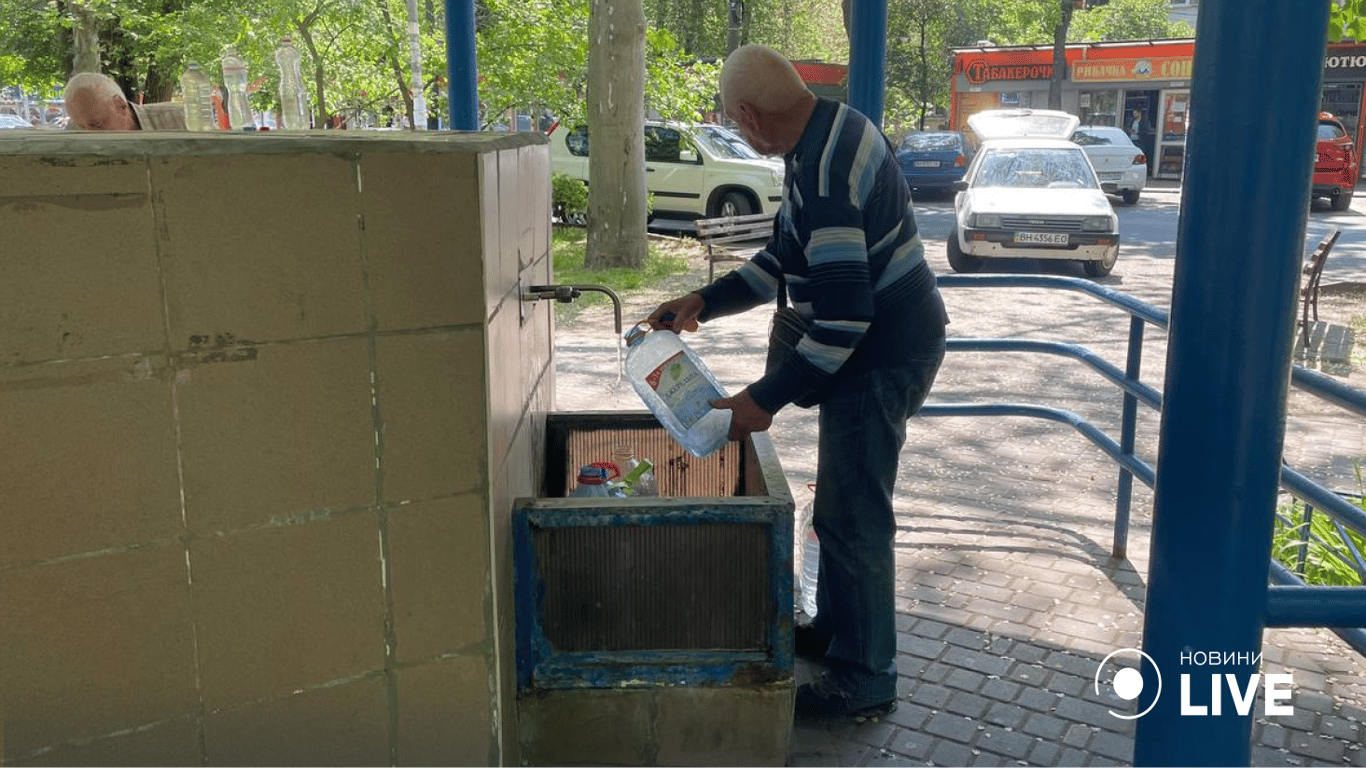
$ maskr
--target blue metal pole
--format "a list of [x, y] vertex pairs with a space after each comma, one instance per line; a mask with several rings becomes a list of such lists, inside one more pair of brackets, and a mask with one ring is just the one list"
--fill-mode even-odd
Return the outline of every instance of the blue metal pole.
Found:
[[[1127, 544], [1130, 519], [1133, 475], [1121, 466], [1118, 480], [1116, 506], [1115, 528], [1113, 536], [1112, 557], [1122, 559], [1127, 557]], [[1140, 317], [1130, 317], [1129, 343], [1125, 377], [1133, 382], [1139, 380], [1143, 347], [1144, 322]], [[1123, 398], [1120, 447], [1123, 452], [1131, 456], [1134, 452], [1136, 437], [1137, 398], [1132, 392], [1126, 391]]]
[[882, 123], [884, 100], [887, 6], [886, 0], [852, 0], [850, 32], [850, 63], [848, 77], [848, 103], [881, 128]]
[[[1294, 332], [1294, 314], [1305, 232], [1326, 39], [1328, 3], [1285, 0], [1206, 0], [1199, 8], [1191, 99], [1193, 112], [1185, 149], [1187, 162], [1178, 232], [1143, 646], [1163, 676], [1162, 694], [1146, 661], [1138, 713], [1155, 704], [1136, 724], [1135, 765], [1248, 765], [1252, 714], [1239, 715], [1225, 688], [1220, 715], [1182, 715], [1181, 675], [1190, 674], [1191, 708], [1211, 705], [1211, 675], [1232, 675], [1244, 688], [1255, 671], [1266, 620], [1268, 572]], [[1200, 665], [1217, 652], [1218, 664]]]
[[475, 23], [474, 0], [446, 0], [446, 25], [448, 56], [448, 86], [450, 126], [453, 130], [478, 130], [479, 125]]

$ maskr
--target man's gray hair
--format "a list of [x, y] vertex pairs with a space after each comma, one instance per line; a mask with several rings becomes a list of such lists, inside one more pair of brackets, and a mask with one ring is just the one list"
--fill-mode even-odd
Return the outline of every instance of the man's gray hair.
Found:
[[748, 102], [764, 112], [776, 112], [786, 110], [810, 92], [795, 68], [787, 58], [770, 47], [759, 44], [749, 44], [737, 48], [724, 62], [719, 80], [721, 100], [727, 108], [740, 102]]
[[115, 95], [127, 102], [127, 99], [119, 85], [110, 77], [101, 73], [87, 72], [74, 74], [68, 81], [63, 92], [64, 101], [69, 102], [74, 94], [81, 92], [88, 92], [99, 100], [107, 100]]

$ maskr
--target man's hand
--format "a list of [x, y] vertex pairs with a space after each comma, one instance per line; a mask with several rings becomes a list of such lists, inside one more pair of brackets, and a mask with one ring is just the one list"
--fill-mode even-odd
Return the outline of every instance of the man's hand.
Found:
[[[662, 304], [648, 316], [647, 320], [652, 330], [667, 329], [679, 333], [685, 330], [691, 332], [696, 331], [699, 326], [698, 318], [706, 306], [701, 294], [690, 293]], [[671, 313], [673, 316], [668, 323], [660, 319]]]
[[735, 396], [709, 401], [714, 408], [732, 410], [732, 416], [728, 438], [732, 441], [741, 441], [751, 433], [767, 431], [772, 424], [773, 416], [760, 408], [745, 389]]

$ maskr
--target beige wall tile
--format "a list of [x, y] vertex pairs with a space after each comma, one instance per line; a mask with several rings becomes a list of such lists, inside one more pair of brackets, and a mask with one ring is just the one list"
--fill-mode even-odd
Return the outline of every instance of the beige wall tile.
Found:
[[151, 163], [153, 185], [160, 210], [157, 222], [167, 289], [172, 349], [186, 349], [190, 336], [229, 334], [240, 340], [266, 341], [360, 332], [366, 330], [360, 257], [359, 208], [354, 162], [338, 155], [305, 154], [297, 155], [247, 155], [155, 158]]
[[132, 544], [171, 539], [182, 532], [173, 412], [164, 359], [122, 358], [106, 360], [55, 363], [0, 369], [0, 495], [5, 511], [0, 516], [0, 567]]
[[488, 341], [487, 354], [489, 401], [489, 441], [490, 455], [498, 462], [506, 455], [524, 409], [529, 390], [524, 387], [522, 372], [524, 361], [520, 323], [515, 303], [505, 302], [502, 308], [490, 318], [487, 328]]
[[143, 188], [129, 192], [12, 197], [7, 174], [5, 196], [0, 198], [0, 233], [4, 233], [4, 277], [0, 286], [0, 363], [164, 351], [167, 343], [162, 314], [162, 294], [157, 270], [156, 247], [144, 172]]
[[531, 208], [528, 214], [528, 219], [533, 225], [530, 261], [534, 261], [549, 252], [551, 192], [549, 150], [548, 145], [540, 144], [520, 147], [520, 165], [528, 181], [528, 198]]
[[411, 662], [464, 649], [491, 636], [488, 620], [490, 586], [487, 508], [483, 494], [469, 494], [437, 500], [418, 502], [393, 509], [388, 518], [389, 541], [388, 558], [390, 570], [396, 648], [399, 661]]
[[398, 671], [398, 766], [478, 766], [516, 763], [499, 762], [492, 726], [492, 703], [488, 669], [485, 660], [477, 655], [443, 659]]
[[372, 504], [375, 498], [374, 421], [371, 402], [369, 345], [364, 339], [341, 339], [319, 342], [251, 347], [255, 359], [186, 365], [177, 375], [177, 393], [182, 429], [186, 515], [191, 530], [200, 533], [238, 529], [287, 515]]
[[478, 155], [478, 179], [480, 194], [478, 202], [481, 221], [483, 221], [481, 251], [484, 269], [485, 314], [491, 315], [506, 291], [507, 282], [501, 261], [503, 228], [500, 222], [500, 194], [499, 190], [500, 174], [499, 154], [494, 151]]
[[138, 156], [122, 157], [101, 156], [93, 153], [87, 156], [66, 155], [59, 159], [38, 155], [0, 155], [0, 178], [6, 179], [4, 197], [90, 195], [105, 195], [123, 193], [139, 193], [145, 195], [149, 192], [148, 167], [146, 158]]
[[373, 677], [323, 689], [315, 689], [238, 709], [210, 714], [205, 723], [206, 751], [210, 765], [249, 766], [371, 766], [390, 765], [388, 723], [385, 684], [382, 677]]
[[384, 498], [389, 501], [420, 500], [483, 489], [487, 483], [486, 400], [484, 374], [485, 351], [482, 329], [379, 337], [376, 342], [378, 365], [377, 377], [382, 424], [381, 466]]
[[383, 668], [384, 654], [382, 637], [384, 612], [377, 522], [369, 513], [194, 541], [190, 547], [205, 705], [216, 708], [241, 704]]
[[178, 544], [0, 572], [0, 604], [5, 606], [0, 631], [0, 695], [6, 754], [21, 755], [46, 747], [193, 714], [197, 708], [188, 582], [183, 548]]
[[416, 329], [481, 322], [483, 318], [481, 228], [477, 198], [479, 192], [475, 154], [406, 155], [374, 152], [361, 158], [362, 204], [365, 217], [365, 255], [373, 313], [379, 330]]
[[197, 717], [187, 717], [156, 725], [147, 729], [96, 740], [92, 742], [61, 747], [24, 760], [22, 764], [46, 766], [181, 766], [200, 765], [199, 727]]

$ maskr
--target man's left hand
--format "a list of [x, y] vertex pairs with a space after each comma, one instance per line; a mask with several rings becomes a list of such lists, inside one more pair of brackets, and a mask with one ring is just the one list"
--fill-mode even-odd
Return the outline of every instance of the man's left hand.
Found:
[[709, 401], [714, 408], [733, 410], [728, 439], [739, 442], [753, 432], [762, 432], [768, 430], [774, 417], [757, 405], [746, 389], [734, 396]]

